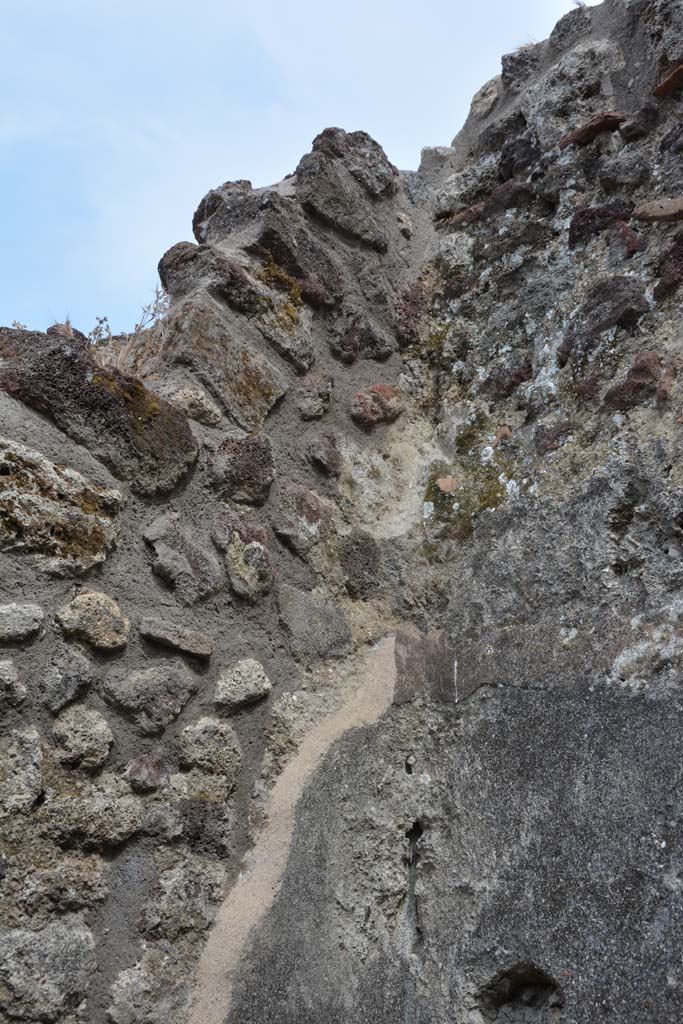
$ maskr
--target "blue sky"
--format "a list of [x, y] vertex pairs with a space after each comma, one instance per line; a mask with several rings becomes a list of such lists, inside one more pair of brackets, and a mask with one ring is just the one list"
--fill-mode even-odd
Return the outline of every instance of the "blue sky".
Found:
[[0, 112], [0, 182], [3, 206], [0, 258], [0, 324], [18, 320], [38, 330], [66, 317], [87, 334], [98, 316], [107, 315], [115, 331], [130, 329], [155, 288], [157, 259], [174, 242], [191, 238], [191, 215], [204, 194], [222, 181], [248, 177], [256, 186], [274, 182], [293, 170], [317, 132], [330, 125], [369, 131], [383, 146], [391, 160], [404, 169], [417, 167], [421, 146], [448, 144], [465, 118], [473, 93], [499, 69], [501, 53], [546, 37], [557, 19], [572, 8], [571, 0], [421, 0], [262, 0], [248, 9], [245, 0], [6, 0], [0, 30], [3, 57], [0, 67], [4, 112]]

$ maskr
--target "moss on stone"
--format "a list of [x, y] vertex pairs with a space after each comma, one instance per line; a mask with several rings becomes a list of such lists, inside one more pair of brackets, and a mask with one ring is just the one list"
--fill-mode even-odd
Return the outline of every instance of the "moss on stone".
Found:
[[93, 376], [92, 381], [93, 386], [103, 388], [110, 394], [125, 401], [130, 413], [130, 422], [133, 429], [137, 430], [158, 417], [161, 412], [161, 404], [157, 397], [147, 390], [141, 382], [137, 380], [124, 378], [118, 379], [111, 375], [104, 372]]

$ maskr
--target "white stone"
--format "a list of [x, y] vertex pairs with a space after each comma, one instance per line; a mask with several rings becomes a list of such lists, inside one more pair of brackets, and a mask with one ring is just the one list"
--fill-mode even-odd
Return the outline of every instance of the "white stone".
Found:
[[214, 700], [216, 704], [231, 711], [266, 697], [271, 691], [272, 685], [262, 665], [254, 659], [245, 659], [240, 661], [229, 671], [223, 674], [217, 681]]

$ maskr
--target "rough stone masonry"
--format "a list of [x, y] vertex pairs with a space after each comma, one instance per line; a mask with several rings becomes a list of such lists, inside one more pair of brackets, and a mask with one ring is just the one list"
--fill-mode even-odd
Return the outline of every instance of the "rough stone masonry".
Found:
[[38, 332], [0, 329], [0, 1021], [64, 1024], [681, 1024], [683, 1008], [683, 6], [675, 0], [610, 0], [566, 14], [548, 39], [503, 57], [501, 75], [482, 87], [453, 146], [426, 149], [417, 172], [399, 172], [365, 133], [323, 130], [291, 176], [269, 189], [228, 181], [206, 194], [193, 218], [195, 239], [170, 248], [158, 268], [172, 308], [155, 327], [119, 344], [92, 346], [69, 325]]

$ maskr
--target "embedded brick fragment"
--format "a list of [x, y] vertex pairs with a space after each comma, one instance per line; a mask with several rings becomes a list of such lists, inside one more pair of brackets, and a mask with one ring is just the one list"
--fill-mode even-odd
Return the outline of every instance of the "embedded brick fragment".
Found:
[[169, 773], [168, 768], [163, 759], [158, 755], [152, 754], [142, 754], [135, 758], [127, 765], [125, 776], [134, 792], [145, 793], [152, 792], [160, 787], [168, 777]]
[[602, 133], [616, 131], [627, 118], [625, 114], [621, 112], [607, 111], [596, 116], [580, 127], [572, 131], [559, 142], [560, 149], [564, 149], [571, 145], [585, 146], [589, 144]]
[[569, 225], [569, 247], [572, 248], [606, 229], [616, 222], [627, 221], [632, 217], [632, 208], [620, 200], [602, 206], [588, 207], [581, 207], [574, 214]]
[[368, 387], [358, 392], [352, 401], [351, 412], [352, 419], [362, 427], [370, 428], [382, 423], [390, 423], [397, 419], [403, 410], [403, 400], [399, 390], [387, 384], [377, 384]]
[[628, 371], [623, 381], [610, 388], [605, 395], [604, 402], [608, 407], [625, 411], [655, 396], [661, 376], [661, 358], [658, 353], [652, 350], [643, 350], [637, 354], [632, 366]]
[[683, 63], [677, 65], [664, 79], [660, 81], [653, 91], [653, 95], [659, 99], [667, 97], [673, 93], [683, 88]]

